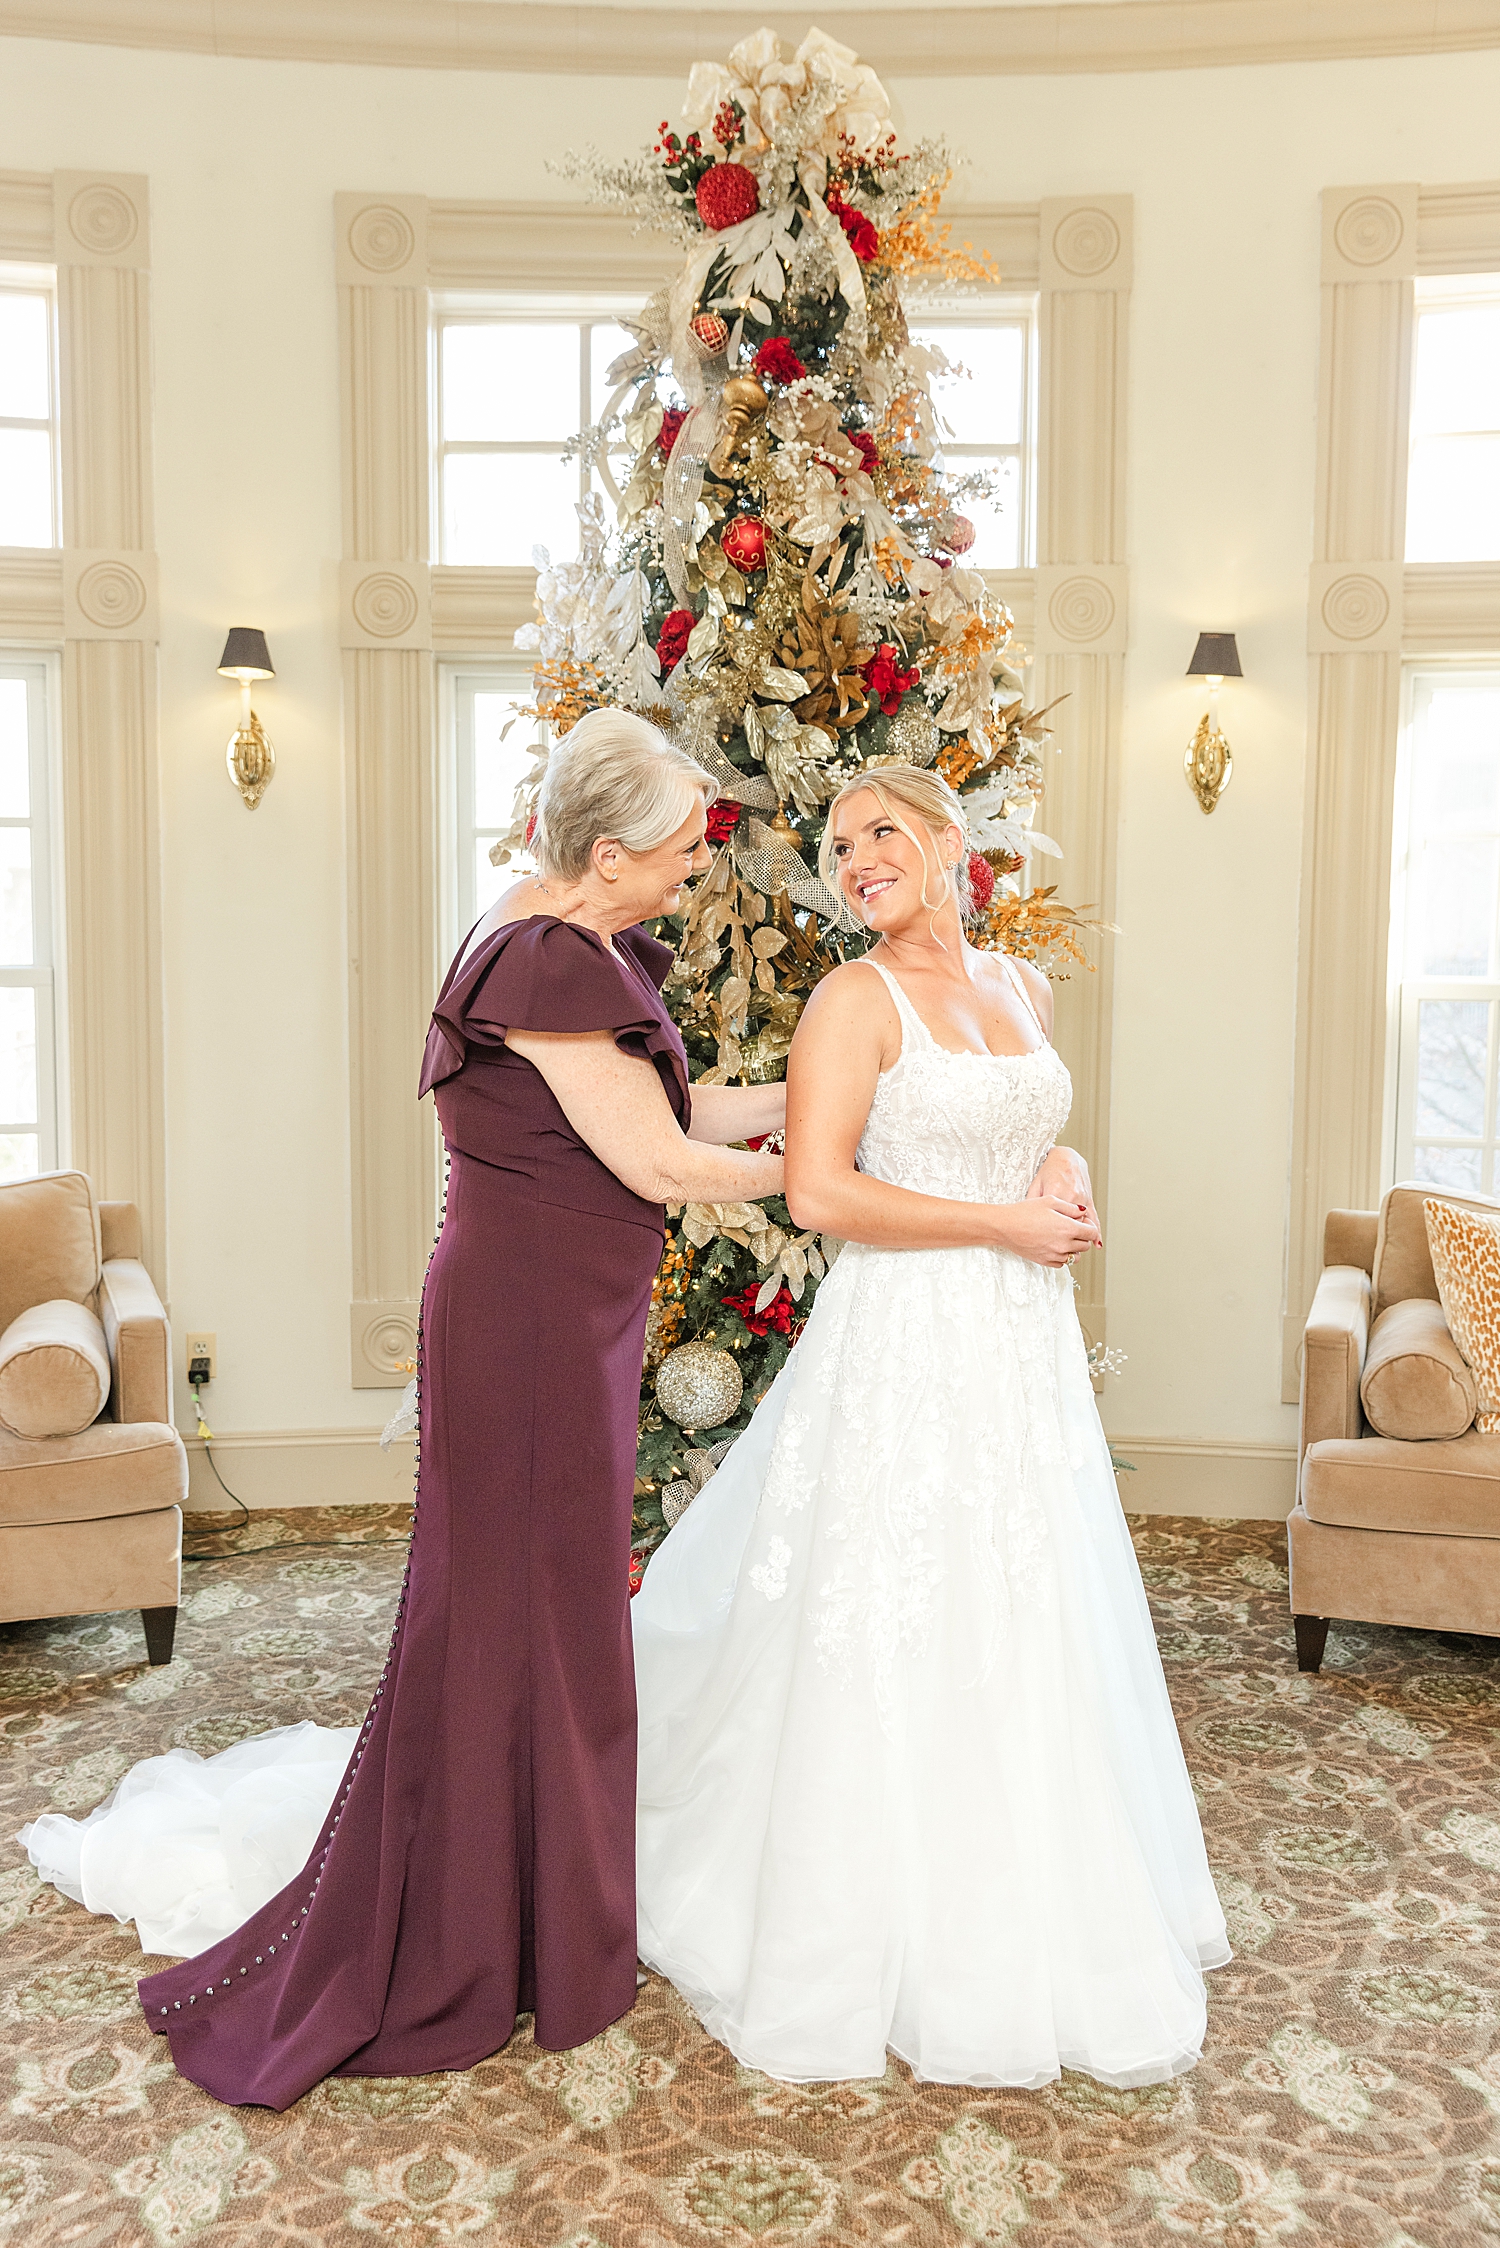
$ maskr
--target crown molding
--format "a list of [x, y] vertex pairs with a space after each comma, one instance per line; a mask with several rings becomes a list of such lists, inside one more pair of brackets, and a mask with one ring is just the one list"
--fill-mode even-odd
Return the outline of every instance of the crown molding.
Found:
[[[530, 0], [21, 0], [0, 4], [0, 35], [249, 57], [423, 68], [658, 77], [682, 75], [707, 50], [720, 51], [764, 21], [795, 43], [806, 31], [806, 17], [780, 12], [551, 4]], [[894, 77], [1097, 73], [1500, 49], [1500, 0], [1072, 0], [1072, 4], [822, 10], [823, 26]]]

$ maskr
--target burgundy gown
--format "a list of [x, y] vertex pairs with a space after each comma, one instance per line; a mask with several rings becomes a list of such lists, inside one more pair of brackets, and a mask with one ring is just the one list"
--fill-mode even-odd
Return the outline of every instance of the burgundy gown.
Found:
[[402, 2075], [469, 2068], [507, 2043], [519, 2011], [534, 2010], [537, 2043], [562, 2050], [592, 2039], [633, 2006], [636, 1988], [634, 1861], [636, 1719], [628, 1602], [629, 1549], [644, 1323], [663, 1238], [663, 1210], [637, 1197], [577, 1138], [538, 1071], [504, 1045], [506, 1029], [613, 1032], [617, 1047], [654, 1062], [679, 1122], [690, 1121], [685, 1051], [658, 993], [672, 954], [637, 929], [614, 940], [543, 915], [497, 929], [451, 969], [435, 1009], [420, 1089], [435, 1091], [451, 1164], [446, 1215], [422, 1297], [418, 1514], [387, 1663], [327, 1822], [304, 1872], [228, 1940], [138, 1985], [150, 2027], [168, 2035], [177, 2069], [224, 2101], [284, 2109], [326, 2075]]

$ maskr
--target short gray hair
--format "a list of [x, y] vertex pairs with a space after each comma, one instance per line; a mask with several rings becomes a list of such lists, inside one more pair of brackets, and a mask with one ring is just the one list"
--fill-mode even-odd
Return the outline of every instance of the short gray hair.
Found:
[[534, 846], [541, 872], [572, 882], [583, 877], [596, 841], [609, 838], [631, 852], [647, 852], [665, 842], [691, 815], [694, 794], [707, 801], [714, 795], [714, 783], [699, 765], [678, 748], [649, 720], [623, 709], [608, 706], [587, 712], [550, 753], [538, 798]]

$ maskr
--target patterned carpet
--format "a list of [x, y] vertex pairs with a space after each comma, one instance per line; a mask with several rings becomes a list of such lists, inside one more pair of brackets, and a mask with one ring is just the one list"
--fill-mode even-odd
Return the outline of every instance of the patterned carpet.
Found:
[[[531, 2248], [783, 2248], [790, 2243], [1122, 2248], [1202, 2242], [1221, 2248], [1471, 2248], [1500, 2237], [1499, 1680], [1492, 1643], [1336, 1626], [1322, 1677], [1299, 1678], [1291, 1654], [1280, 1527], [1139, 1517], [1133, 1524], [1238, 1958], [1211, 1980], [1209, 2049], [1197, 2072], [1173, 2085], [1121, 2094], [1073, 2076], [1038, 2094], [916, 2086], [899, 2064], [871, 2084], [794, 2090], [742, 2070], [702, 2033], [670, 1988], [653, 1981], [628, 2021], [577, 2054], [542, 2055], [526, 2037], [466, 2076], [330, 2082], [283, 2116], [220, 2108], [177, 2076], [135, 2008], [135, 1936], [39, 1888], [16, 1851], [0, 1852], [0, 2243], [5, 2248], [244, 2248], [512, 2242]], [[0, 1627], [0, 1834], [47, 1807], [85, 1811], [136, 1757], [179, 1743], [207, 1752], [279, 1722], [356, 1722], [382, 1658], [400, 1567], [398, 1509], [264, 1515], [219, 1545], [336, 1538], [340, 1543], [192, 1568], [175, 1662], [148, 1672], [134, 1616]]]

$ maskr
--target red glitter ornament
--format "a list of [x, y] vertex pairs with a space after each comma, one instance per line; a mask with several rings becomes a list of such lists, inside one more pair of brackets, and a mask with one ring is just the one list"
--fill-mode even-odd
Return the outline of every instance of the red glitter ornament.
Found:
[[689, 323], [689, 332], [709, 355], [714, 355], [726, 349], [729, 339], [728, 325], [715, 313], [701, 313], [694, 316]]
[[661, 677], [665, 679], [681, 660], [686, 650], [687, 642], [696, 621], [693, 612], [685, 608], [678, 608], [669, 612], [662, 625], [656, 645]]
[[710, 846], [716, 847], [726, 842], [736, 826], [741, 810], [740, 804], [730, 799], [720, 799], [715, 801], [708, 809], [705, 839]]
[[982, 911], [988, 907], [995, 891], [996, 875], [989, 863], [978, 851], [971, 851], [966, 865], [971, 893], [976, 907]]
[[711, 165], [698, 182], [695, 194], [697, 209], [705, 227], [711, 231], [722, 231], [747, 219], [760, 209], [758, 186], [755, 176], [746, 166], [730, 161]]
[[764, 342], [755, 354], [754, 365], [757, 374], [780, 385], [788, 385], [805, 377], [807, 369], [784, 337], [771, 337]]
[[962, 514], [956, 514], [949, 518], [943, 543], [950, 555], [961, 556], [973, 547], [977, 535], [975, 527], [971, 520]]
[[766, 539], [764, 524], [759, 517], [742, 515], [732, 519], [721, 534], [720, 545], [727, 559], [744, 574], [763, 570], [765, 563]]
[[538, 822], [536, 814], [532, 813], [527, 820], [524, 833], [524, 844], [528, 849], [534, 840]]

